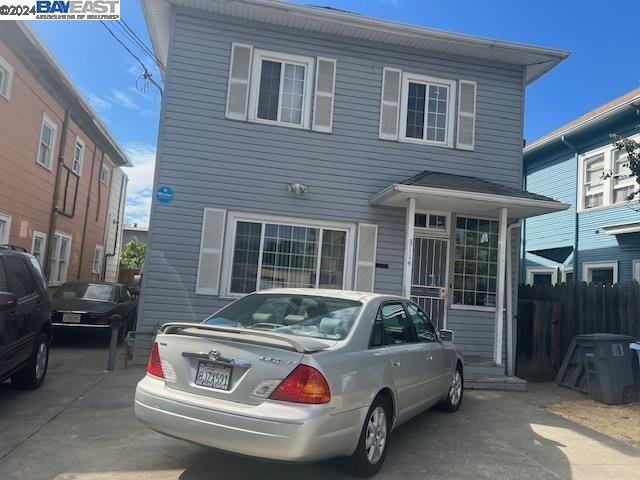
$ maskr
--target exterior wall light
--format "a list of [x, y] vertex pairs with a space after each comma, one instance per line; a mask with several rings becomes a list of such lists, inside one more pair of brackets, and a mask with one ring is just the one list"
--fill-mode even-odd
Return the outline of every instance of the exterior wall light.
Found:
[[291, 184], [287, 184], [288, 191], [294, 194], [302, 195], [306, 194], [309, 189], [309, 186], [307, 185], [302, 184], [298, 183], [289, 183]]

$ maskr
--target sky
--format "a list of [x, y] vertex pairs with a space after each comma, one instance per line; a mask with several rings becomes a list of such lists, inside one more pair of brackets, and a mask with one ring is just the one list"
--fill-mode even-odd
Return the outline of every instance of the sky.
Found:
[[[625, 11], [636, 12], [637, 0], [608, 0], [604, 9], [604, 2], [596, 0], [309, 0], [303, 3], [331, 6], [370, 16], [455, 32], [567, 50], [573, 53], [569, 58], [527, 88], [525, 110], [525, 137], [529, 143], [545, 133], [606, 102], [640, 85], [640, 64], [637, 60], [637, 32], [633, 17], [626, 23], [622, 22]], [[145, 94], [138, 78], [142, 70], [138, 62], [117, 43], [99, 22], [33, 22], [33, 26], [102, 118], [114, 137], [125, 149], [135, 166], [126, 171], [130, 179], [125, 212], [125, 223], [148, 224], [161, 96], [152, 85]], [[146, 44], [151, 45], [138, 0], [121, 0], [121, 16]], [[160, 76], [150, 57], [132, 48], [159, 82]]]

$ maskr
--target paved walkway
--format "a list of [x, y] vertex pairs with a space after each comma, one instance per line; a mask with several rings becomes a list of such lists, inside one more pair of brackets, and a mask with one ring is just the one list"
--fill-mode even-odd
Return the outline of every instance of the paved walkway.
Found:
[[[284, 465], [236, 457], [162, 436], [149, 430], [137, 422], [133, 414], [133, 393], [136, 382], [145, 372], [139, 368], [119, 369], [110, 374], [105, 372], [107, 353], [105, 343], [70, 338], [52, 350], [50, 373], [44, 386], [36, 392], [15, 391], [9, 384], [0, 385], [0, 479], [86, 480], [163, 479], [202, 480], [220, 477], [226, 480], [252, 478], [261, 480], [291, 478], [310, 480], [347, 478], [334, 461], [308, 465]], [[585, 479], [639, 479], [640, 451], [547, 412], [543, 405], [573, 397], [576, 393], [547, 384], [533, 386], [526, 394], [493, 392], [467, 391], [461, 411], [452, 415], [431, 410], [394, 432], [385, 466], [376, 479]]]

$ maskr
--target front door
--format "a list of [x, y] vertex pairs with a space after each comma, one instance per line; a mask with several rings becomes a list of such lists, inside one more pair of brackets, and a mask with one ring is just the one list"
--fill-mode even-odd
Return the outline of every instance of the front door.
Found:
[[428, 315], [438, 330], [446, 327], [446, 306], [449, 239], [445, 239], [419, 236], [415, 237], [413, 253], [412, 270], [411, 300], [418, 304]]

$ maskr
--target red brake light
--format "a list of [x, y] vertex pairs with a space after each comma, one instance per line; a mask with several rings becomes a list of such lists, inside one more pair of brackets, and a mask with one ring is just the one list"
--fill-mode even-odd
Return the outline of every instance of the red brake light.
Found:
[[102, 314], [98, 319], [98, 324], [107, 325], [109, 324], [110, 320], [109, 315], [105, 314]]
[[275, 400], [299, 403], [316, 404], [328, 403], [331, 399], [329, 386], [324, 376], [315, 368], [301, 364], [296, 367], [282, 382], [271, 395], [270, 399]]
[[156, 341], [152, 346], [148, 362], [147, 369], [147, 374], [152, 375], [159, 378], [164, 379], [164, 375], [159, 354], [158, 343]]

